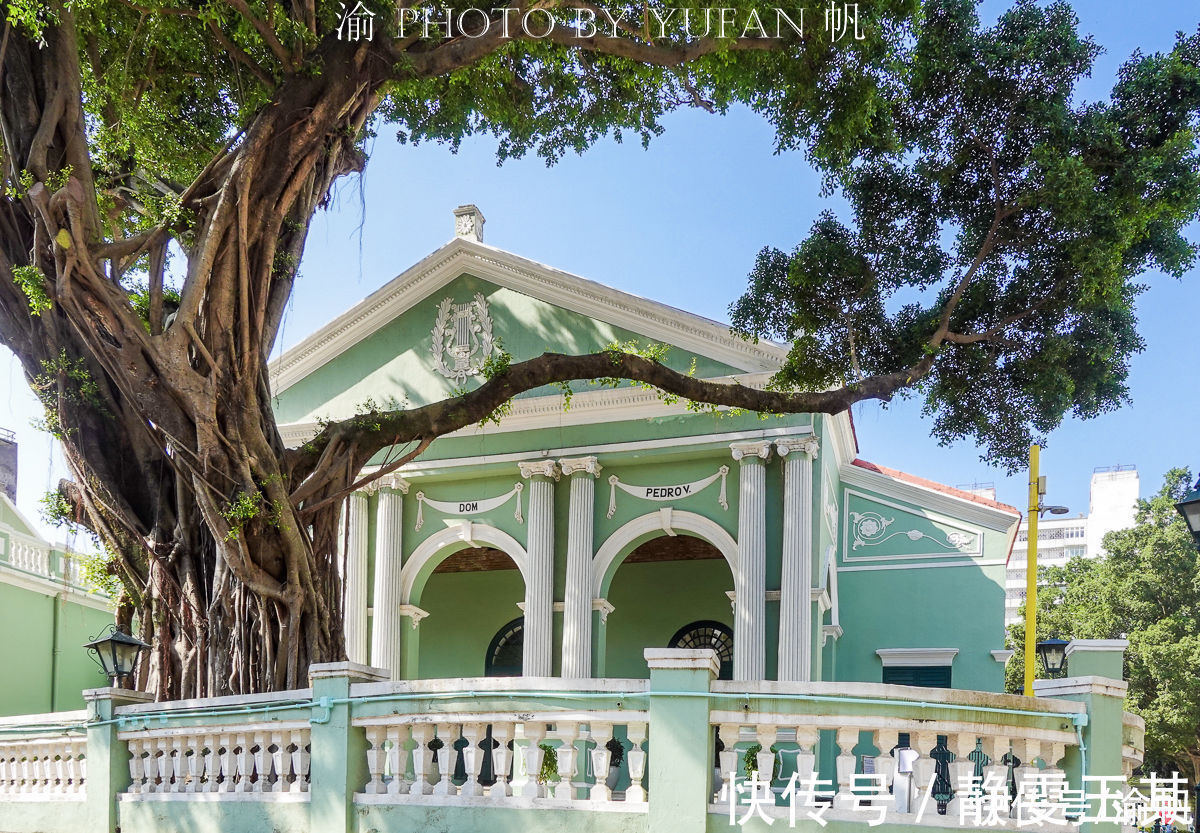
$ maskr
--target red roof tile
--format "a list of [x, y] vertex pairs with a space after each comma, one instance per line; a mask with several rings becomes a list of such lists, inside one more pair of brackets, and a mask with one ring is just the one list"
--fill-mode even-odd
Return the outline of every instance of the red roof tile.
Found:
[[956, 488], [857, 458], [854, 458], [852, 465], [890, 477], [917, 485], [973, 502], [1020, 517], [1020, 511], [1015, 507]]

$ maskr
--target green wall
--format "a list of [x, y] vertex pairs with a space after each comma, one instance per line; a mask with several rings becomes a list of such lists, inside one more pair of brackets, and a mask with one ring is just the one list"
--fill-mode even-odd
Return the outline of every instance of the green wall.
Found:
[[105, 686], [106, 680], [81, 646], [114, 620], [111, 612], [98, 610], [21, 587], [0, 582], [0, 633], [7, 634], [0, 649], [0, 667], [12, 669], [0, 687], [0, 715], [40, 713], [83, 708], [82, 689]]
[[509, 570], [432, 574], [425, 587], [420, 606], [430, 614], [419, 626], [420, 678], [474, 677], [484, 676], [485, 655], [492, 640], [501, 627], [522, 614], [516, 603], [524, 601], [524, 585], [520, 572], [514, 568]]
[[608, 616], [606, 640], [605, 676], [616, 678], [649, 678], [649, 671], [642, 652], [645, 647], [665, 647], [679, 629], [697, 620], [713, 620], [732, 626], [731, 604], [725, 592], [733, 590], [732, 572], [724, 559], [622, 564], [615, 574], [608, 597], [615, 610]]

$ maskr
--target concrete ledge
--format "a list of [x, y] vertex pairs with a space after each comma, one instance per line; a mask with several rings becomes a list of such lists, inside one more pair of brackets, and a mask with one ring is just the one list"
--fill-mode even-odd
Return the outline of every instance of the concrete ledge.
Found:
[[648, 679], [599, 678], [527, 677], [485, 677], [481, 678], [445, 678], [362, 683], [352, 686], [351, 695], [356, 697], [392, 694], [427, 694], [461, 693], [464, 697], [474, 694], [548, 691], [570, 693], [611, 693], [615, 695], [644, 692], [648, 689]]
[[266, 705], [296, 701], [312, 701], [312, 689], [299, 689], [255, 694], [222, 696], [218, 697], [143, 703], [120, 706], [114, 710], [117, 715], [124, 715], [226, 708], [244, 706]]
[[257, 801], [276, 803], [299, 803], [308, 802], [312, 796], [310, 792], [264, 793], [119, 793], [117, 799], [121, 802], [172, 802], [215, 803]]
[[353, 662], [347, 661], [343, 662], [312, 664], [309, 668], [309, 682], [320, 679], [349, 677], [352, 682], [379, 682], [389, 680], [391, 676], [390, 670]]
[[1124, 698], [1128, 689], [1128, 683], [1122, 680], [1098, 676], [1081, 676], [1058, 679], [1034, 680], [1033, 685], [1035, 696], [1044, 697], [1061, 697], [1094, 694]]
[[933, 667], [950, 666], [959, 651], [957, 648], [882, 648], [875, 651], [880, 658], [884, 667], [895, 666], [904, 666]]
[[115, 706], [127, 704], [134, 704], [149, 703], [155, 701], [152, 693], [112, 687], [85, 689], [81, 694], [85, 702], [89, 704], [104, 700], [112, 700]]
[[1068, 658], [1074, 653], [1078, 652], [1111, 651], [1123, 651], [1129, 647], [1129, 641], [1125, 639], [1077, 639], [1069, 642], [1065, 649], [1065, 653]]
[[720, 663], [716, 651], [710, 648], [694, 649], [648, 648], [644, 650], [644, 657], [650, 669], [708, 669], [714, 678], [720, 673]]

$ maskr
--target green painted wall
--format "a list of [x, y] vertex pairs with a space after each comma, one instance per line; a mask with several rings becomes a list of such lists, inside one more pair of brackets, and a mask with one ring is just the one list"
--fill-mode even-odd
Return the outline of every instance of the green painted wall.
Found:
[[0, 583], [0, 632], [16, 636], [5, 640], [0, 648], [0, 666], [15, 670], [0, 687], [0, 715], [39, 713], [83, 708], [81, 690], [105, 685], [105, 679], [81, 646], [113, 620], [112, 613], [61, 600], [26, 588]]
[[502, 626], [522, 614], [516, 603], [524, 601], [524, 585], [520, 572], [515, 569], [498, 571], [433, 574], [426, 585], [420, 605], [431, 614], [419, 626], [420, 678], [470, 677], [484, 676], [485, 655], [491, 641]]
[[645, 647], [665, 647], [679, 629], [697, 620], [713, 620], [732, 626], [731, 606], [726, 592], [733, 589], [732, 573], [725, 559], [623, 564], [616, 572], [608, 597], [615, 609], [609, 616], [607, 621], [605, 676], [619, 678], [649, 678], [649, 670], [643, 655]]
[[[432, 330], [442, 298], [453, 297], [456, 303], [467, 303], [478, 292], [487, 299], [495, 337], [516, 360], [528, 359], [546, 352], [585, 353], [598, 351], [611, 344], [635, 340], [644, 345], [654, 340], [653, 334], [638, 334], [552, 305], [466, 274], [424, 299], [384, 327], [278, 395], [275, 409], [281, 422], [309, 421], [319, 416], [345, 417], [369, 397], [378, 402], [389, 396], [416, 406], [447, 397], [452, 394], [453, 382], [439, 374], [431, 362]], [[696, 357], [696, 374], [704, 378], [739, 372], [736, 368], [705, 357]], [[685, 372], [691, 366], [693, 354], [675, 349], [667, 357], [667, 364]], [[546, 391], [530, 391], [526, 396], [542, 395]], [[577, 389], [587, 390], [586, 382]]]

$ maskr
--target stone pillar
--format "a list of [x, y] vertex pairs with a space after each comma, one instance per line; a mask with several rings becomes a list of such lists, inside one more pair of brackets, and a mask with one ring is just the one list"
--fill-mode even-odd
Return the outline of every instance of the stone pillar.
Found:
[[96, 688], [82, 691], [88, 718], [86, 758], [85, 800], [87, 807], [88, 829], [103, 833], [115, 833], [119, 826], [117, 794], [126, 790], [130, 783], [130, 756], [127, 745], [117, 738], [118, 727], [113, 720], [116, 706], [154, 701], [151, 693], [114, 688]]
[[733, 458], [740, 463], [739, 480], [738, 559], [735, 575], [734, 658], [734, 680], [762, 680], [765, 676], [765, 656], [766, 644], [765, 621], [766, 543], [765, 461], [772, 451], [770, 440], [731, 444]]
[[650, 672], [649, 725], [651, 744], [647, 762], [647, 779], [649, 786], [648, 833], [669, 833], [709, 830], [708, 806], [713, 801], [713, 735], [709, 721], [709, 700], [705, 696], [719, 671], [719, 661], [713, 649], [678, 649], [646, 648], [644, 653]]
[[402, 679], [402, 659], [401, 648], [403, 620], [399, 611], [401, 593], [403, 497], [409, 490], [409, 482], [390, 474], [380, 480], [376, 510], [375, 569], [373, 593], [371, 633], [371, 664], [376, 667], [389, 669], [393, 680]]
[[551, 460], [518, 463], [522, 477], [530, 479], [527, 544], [527, 566], [523, 644], [523, 676], [550, 676], [552, 672], [554, 527], [553, 482], [560, 478], [557, 464]]
[[311, 721], [311, 752], [309, 802], [310, 829], [330, 833], [349, 833], [356, 830], [354, 796], [370, 779], [366, 758], [367, 744], [364, 729], [351, 726], [351, 706], [344, 701], [349, 697], [351, 684], [387, 680], [388, 671], [351, 662], [310, 664], [309, 674], [314, 704]]
[[566, 583], [565, 587], [561, 676], [569, 678], [587, 678], [591, 676], [592, 610], [592, 582], [591, 569], [594, 541], [594, 486], [601, 469], [595, 456], [559, 460], [562, 473], [570, 478], [570, 493]]
[[367, 606], [368, 602], [367, 583], [368, 559], [367, 547], [368, 533], [368, 495], [364, 492], [354, 492], [348, 496], [343, 513], [343, 522], [339, 531], [339, 566], [343, 569], [344, 627], [347, 658], [352, 662], [365, 665], [367, 657]]
[[[1062, 763], [1073, 788], [1088, 787], [1090, 791], [1098, 791], [1098, 784], [1083, 784], [1081, 775], [1119, 777], [1124, 776], [1123, 755], [1123, 705], [1129, 684], [1122, 679], [1123, 669], [1123, 653], [1129, 642], [1123, 639], [1108, 640], [1072, 640], [1066, 648], [1069, 678], [1034, 680], [1034, 695], [1040, 697], [1053, 697], [1080, 702], [1087, 723], [1079, 724], [1086, 751], [1086, 764], [1078, 746], [1069, 746]], [[1091, 833], [1119, 833], [1121, 828], [1113, 822], [1092, 822], [1083, 828]]]
[[781, 586], [778, 661], [778, 680], [783, 681], [809, 681], [811, 677], [810, 657], [812, 641], [811, 631], [812, 539], [812, 462], [820, 445], [814, 436], [778, 440], [774, 445], [783, 462], [784, 493]]

